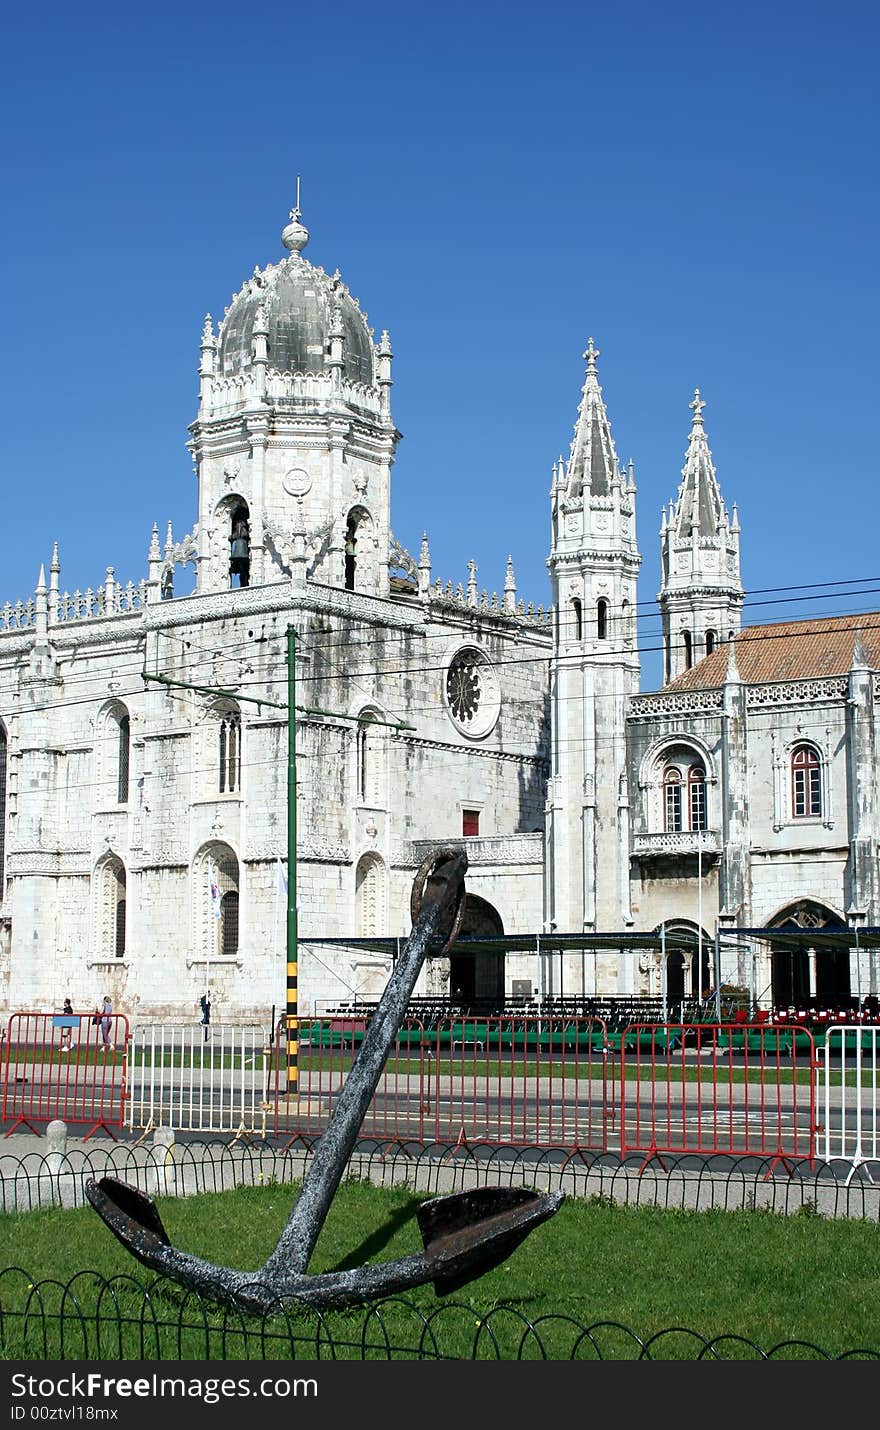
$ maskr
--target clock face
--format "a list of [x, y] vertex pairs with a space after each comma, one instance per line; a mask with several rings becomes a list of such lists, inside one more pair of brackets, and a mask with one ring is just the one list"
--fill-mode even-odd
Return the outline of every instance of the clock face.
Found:
[[297, 498], [303, 498], [311, 488], [312, 482], [308, 473], [303, 469], [294, 468], [288, 471], [282, 479], [282, 485], [287, 493]]

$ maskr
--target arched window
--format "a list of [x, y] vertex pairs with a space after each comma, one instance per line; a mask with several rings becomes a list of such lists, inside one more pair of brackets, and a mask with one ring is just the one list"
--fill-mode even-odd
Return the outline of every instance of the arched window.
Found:
[[0, 903], [5, 895], [5, 850], [7, 787], [7, 768], [8, 746], [6, 728], [0, 722]]
[[352, 508], [347, 517], [344, 547], [344, 583], [347, 590], [367, 591], [374, 590], [377, 574], [373, 519], [365, 507], [359, 506]]
[[607, 639], [608, 609], [608, 601], [604, 598], [600, 598], [597, 603], [596, 611], [597, 617], [597, 639], [602, 640]]
[[685, 669], [691, 669], [693, 662], [693, 646], [692, 635], [689, 630], [683, 630], [683, 640], [685, 659]]
[[688, 772], [690, 827], [691, 831], [703, 831], [707, 829], [706, 789], [706, 776], [704, 766], [700, 763], [694, 763]]
[[238, 859], [231, 847], [223, 843], [213, 843], [203, 847], [196, 857], [192, 868], [193, 922], [194, 945], [198, 956], [209, 962], [219, 956], [236, 956], [239, 950], [241, 928], [239, 900], [240, 896]]
[[359, 936], [368, 936], [382, 934], [385, 921], [385, 864], [378, 855], [370, 853], [363, 856], [359, 861], [356, 872], [356, 908], [357, 930]]
[[228, 890], [220, 897], [220, 915], [219, 950], [222, 955], [233, 956], [238, 953], [239, 917], [239, 895], [237, 890]]
[[127, 886], [126, 871], [122, 861], [115, 854], [108, 854], [97, 864], [94, 875], [95, 949], [98, 959], [124, 958], [126, 952]]
[[358, 803], [381, 807], [387, 804], [386, 786], [386, 747], [383, 730], [376, 712], [367, 709], [360, 714], [356, 734], [356, 796]]
[[680, 832], [682, 828], [682, 778], [680, 769], [675, 766], [666, 766], [663, 777], [665, 821], [665, 832]]
[[355, 587], [355, 581], [357, 550], [357, 519], [353, 512], [348, 516], [345, 544], [345, 589], [354, 591]]
[[717, 640], [716, 631], [709, 629], [706, 633], [705, 639], [707, 656], [712, 654], [716, 648]]
[[228, 711], [221, 716], [218, 733], [219, 779], [218, 787], [220, 793], [239, 793], [241, 786], [241, 721], [238, 711]]
[[580, 598], [574, 597], [572, 603], [574, 635], [574, 640], [579, 643], [582, 641], [582, 608]]
[[130, 720], [128, 714], [123, 714], [119, 720], [118, 727], [117, 787], [117, 799], [120, 804], [127, 804], [129, 792]]
[[115, 928], [114, 951], [116, 958], [124, 957], [126, 946], [126, 915], [127, 909], [126, 886], [126, 875], [123, 867], [117, 876], [117, 893], [115, 915]]
[[237, 575], [240, 587], [248, 586], [250, 573], [250, 540], [248, 508], [243, 502], [232, 508], [230, 515], [230, 585], [233, 585], [234, 579]]
[[822, 811], [821, 764], [817, 750], [812, 745], [802, 744], [793, 749], [791, 761], [792, 783], [792, 814], [794, 818], [821, 817]]

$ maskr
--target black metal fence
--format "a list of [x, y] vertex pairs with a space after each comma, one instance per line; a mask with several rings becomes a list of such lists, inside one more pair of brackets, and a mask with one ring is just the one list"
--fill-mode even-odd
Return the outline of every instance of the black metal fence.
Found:
[[722, 1334], [711, 1338], [679, 1325], [643, 1337], [621, 1322], [606, 1320], [584, 1323], [569, 1315], [547, 1315], [531, 1320], [515, 1307], [501, 1306], [479, 1316], [469, 1304], [451, 1301], [429, 1313], [400, 1298], [378, 1302], [354, 1314], [330, 1316], [287, 1301], [256, 1317], [218, 1310], [191, 1293], [176, 1301], [162, 1281], [145, 1285], [126, 1275], [108, 1279], [86, 1270], [66, 1281], [32, 1281], [25, 1270], [14, 1266], [0, 1273], [0, 1355], [19, 1360], [181, 1361], [498, 1360], [880, 1360], [880, 1352], [858, 1347], [835, 1356], [808, 1340], [786, 1340], [767, 1347], [739, 1334]]
[[[405, 1183], [415, 1192], [435, 1195], [479, 1185], [535, 1185], [583, 1198], [599, 1196], [620, 1205], [700, 1210], [766, 1210], [789, 1216], [805, 1209], [830, 1217], [853, 1217], [880, 1223], [880, 1183], [866, 1163], [854, 1176], [851, 1160], [794, 1162], [782, 1167], [774, 1157], [674, 1154], [647, 1163], [638, 1152], [623, 1160], [616, 1154], [553, 1148], [473, 1143], [468, 1145], [360, 1141], [354, 1149], [345, 1176], [388, 1187]], [[192, 1195], [299, 1181], [305, 1172], [315, 1141], [296, 1137], [285, 1144], [256, 1140], [235, 1143], [219, 1140], [176, 1142], [172, 1147], [115, 1143], [76, 1146], [63, 1155], [36, 1151], [22, 1155], [0, 1152], [0, 1212], [25, 1211], [48, 1206], [85, 1206], [84, 1182], [113, 1174], [152, 1195]]]

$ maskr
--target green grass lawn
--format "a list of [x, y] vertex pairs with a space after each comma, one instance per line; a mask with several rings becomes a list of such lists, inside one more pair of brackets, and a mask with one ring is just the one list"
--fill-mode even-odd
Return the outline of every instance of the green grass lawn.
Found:
[[[581, 1327], [600, 1322], [623, 1323], [644, 1340], [669, 1327], [686, 1327], [707, 1337], [742, 1336], [768, 1350], [787, 1340], [810, 1341], [833, 1355], [856, 1349], [880, 1351], [880, 1229], [871, 1222], [757, 1212], [690, 1212], [628, 1207], [568, 1199], [552, 1221], [538, 1228], [502, 1265], [447, 1299], [438, 1299], [430, 1287], [419, 1288], [405, 1298], [416, 1310], [388, 1302], [377, 1317], [358, 1309], [326, 1317], [339, 1356], [360, 1356], [360, 1332], [366, 1323], [370, 1345], [383, 1343], [383, 1325], [392, 1345], [411, 1354], [425, 1335], [425, 1349], [454, 1357], [541, 1357], [534, 1337], [521, 1344], [527, 1320], [538, 1326], [549, 1359], [568, 1358]], [[28, 1301], [58, 1315], [64, 1286], [31, 1288], [48, 1277], [62, 1284], [87, 1268], [105, 1278], [128, 1277], [119, 1299], [128, 1322], [120, 1333], [110, 1294], [86, 1275], [66, 1300], [64, 1355], [76, 1359], [99, 1352], [102, 1358], [311, 1358], [328, 1353], [327, 1339], [318, 1347], [315, 1314], [298, 1308], [268, 1323], [270, 1334], [260, 1346], [260, 1321], [209, 1309], [204, 1316], [182, 1289], [167, 1282], [157, 1285], [144, 1319], [147, 1341], [139, 1342], [144, 1299], [129, 1284], [151, 1285], [155, 1279], [120, 1246], [91, 1209], [38, 1211], [0, 1217], [3, 1265], [26, 1271], [0, 1275], [2, 1354], [6, 1359], [60, 1356], [59, 1320], [32, 1318], [27, 1331], [19, 1314]], [[162, 1216], [174, 1245], [241, 1270], [262, 1265], [289, 1213], [296, 1188], [268, 1185], [194, 1198], [160, 1200]], [[405, 1188], [384, 1189], [352, 1181], [341, 1186], [326, 1222], [310, 1270], [318, 1271], [398, 1257], [421, 1248], [415, 1217], [418, 1198]], [[578, 1358], [635, 1358], [641, 1348], [626, 1332], [608, 1326], [580, 1342]], [[692, 1359], [700, 1345], [681, 1332], [664, 1336], [651, 1352], [658, 1359]], [[718, 1349], [723, 1356], [755, 1356], [755, 1351], [730, 1340]], [[95, 1308], [101, 1301], [101, 1341], [95, 1342]]]

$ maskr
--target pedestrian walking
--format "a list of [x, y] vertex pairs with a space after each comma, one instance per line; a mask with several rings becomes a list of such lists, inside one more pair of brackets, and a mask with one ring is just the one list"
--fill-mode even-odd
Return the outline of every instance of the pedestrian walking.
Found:
[[[72, 1048], [72, 1024], [67, 1024], [61, 1028], [60, 1051], [69, 1053]], [[62, 1011], [62, 1017], [73, 1017], [73, 1010], [70, 998], [65, 998]]]
[[100, 1026], [104, 1052], [113, 1050], [114, 1045], [110, 1038], [112, 1009], [112, 1004], [109, 996], [104, 996], [100, 1019]]

